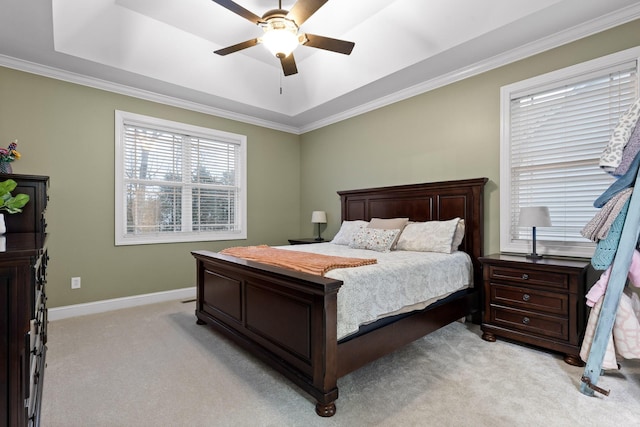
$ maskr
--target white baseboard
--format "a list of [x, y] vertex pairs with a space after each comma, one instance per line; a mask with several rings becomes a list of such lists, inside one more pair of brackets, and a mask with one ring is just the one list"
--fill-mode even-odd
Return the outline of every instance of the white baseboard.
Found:
[[104, 312], [108, 311], [173, 300], [186, 299], [194, 299], [196, 296], [196, 288], [193, 287], [140, 295], [112, 299], [80, 304], [51, 308], [48, 311], [48, 320], [53, 321], [73, 317]]

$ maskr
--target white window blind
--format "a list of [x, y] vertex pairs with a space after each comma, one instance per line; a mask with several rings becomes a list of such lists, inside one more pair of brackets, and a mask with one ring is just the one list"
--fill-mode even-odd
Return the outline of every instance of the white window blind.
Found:
[[501, 188], [508, 192], [501, 194], [501, 250], [508, 252], [530, 252], [531, 227], [518, 227], [520, 207], [548, 206], [553, 226], [537, 228], [538, 252], [569, 256], [591, 256], [595, 244], [581, 236], [580, 232], [597, 211], [592, 202], [615, 180], [599, 167], [599, 159], [620, 117], [638, 96], [637, 58], [604, 66], [600, 60], [592, 63], [594, 69], [590, 69], [589, 63], [560, 72], [547, 75], [531, 84], [523, 81], [524, 90], [516, 84], [503, 89], [503, 123], [501, 173]]
[[245, 137], [117, 111], [117, 128], [116, 169], [117, 173], [116, 194], [116, 244], [132, 244], [246, 238], [245, 203]]

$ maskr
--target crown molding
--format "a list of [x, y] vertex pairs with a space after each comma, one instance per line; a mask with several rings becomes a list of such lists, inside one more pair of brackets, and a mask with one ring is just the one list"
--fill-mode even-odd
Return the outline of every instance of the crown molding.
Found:
[[75, 73], [56, 68], [27, 61], [4, 55], [0, 55], [0, 66], [72, 83], [94, 88], [149, 101], [224, 118], [258, 126], [295, 134], [299, 134], [298, 128], [271, 121], [265, 120], [259, 118], [209, 106], [141, 89]]
[[437, 77], [389, 95], [304, 126], [299, 129], [301, 134], [327, 126], [430, 91], [480, 74], [564, 45], [598, 33], [632, 21], [640, 17], [640, 3], [557, 33], [520, 47], [495, 56], [463, 68]]

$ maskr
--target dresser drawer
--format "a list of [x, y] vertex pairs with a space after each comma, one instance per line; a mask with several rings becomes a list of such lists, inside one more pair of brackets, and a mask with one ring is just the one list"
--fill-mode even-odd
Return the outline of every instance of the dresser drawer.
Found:
[[496, 304], [510, 306], [520, 308], [526, 310], [544, 312], [564, 316], [568, 316], [568, 303], [569, 299], [568, 294], [549, 292], [521, 287], [493, 284], [490, 288], [491, 292], [490, 297], [491, 304]]
[[564, 340], [569, 339], [568, 326], [568, 319], [513, 308], [498, 306], [491, 306], [491, 323], [497, 325], [538, 335]]
[[510, 283], [552, 288], [565, 290], [569, 288], [569, 278], [567, 274], [554, 272], [533, 270], [512, 268], [499, 266], [490, 266], [489, 276], [491, 281], [505, 281]]

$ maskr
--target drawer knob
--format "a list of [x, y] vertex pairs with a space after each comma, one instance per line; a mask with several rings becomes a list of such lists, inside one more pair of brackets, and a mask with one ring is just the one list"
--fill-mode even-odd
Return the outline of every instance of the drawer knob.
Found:
[[522, 323], [526, 325], [528, 325], [530, 321], [531, 320], [527, 317], [525, 317], [522, 319]]
[[522, 275], [522, 279], [525, 280], [527, 280], [529, 278], [528, 274], [524, 273]]
[[522, 300], [526, 302], [530, 300], [530, 295], [528, 294], [523, 294], [522, 299]]

